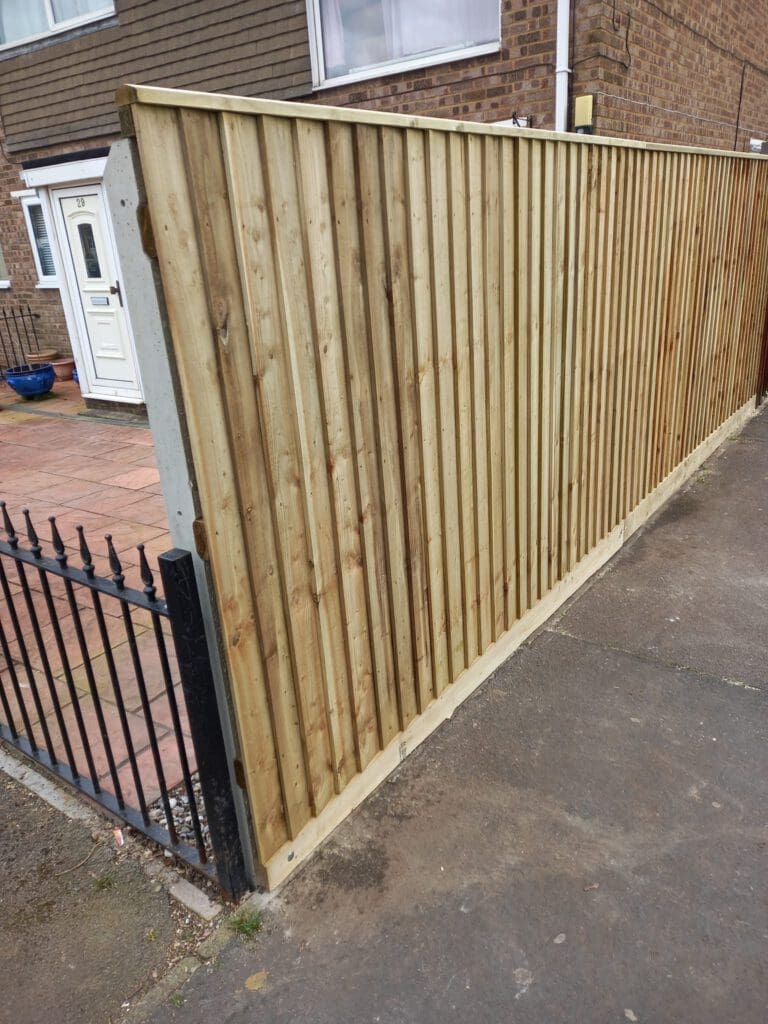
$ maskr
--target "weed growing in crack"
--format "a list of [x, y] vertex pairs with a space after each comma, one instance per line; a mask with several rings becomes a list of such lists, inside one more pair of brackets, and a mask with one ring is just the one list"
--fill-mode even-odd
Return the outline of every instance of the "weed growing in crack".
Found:
[[250, 939], [263, 928], [263, 916], [260, 911], [248, 908], [242, 908], [229, 920], [229, 925], [232, 930], [243, 939]]

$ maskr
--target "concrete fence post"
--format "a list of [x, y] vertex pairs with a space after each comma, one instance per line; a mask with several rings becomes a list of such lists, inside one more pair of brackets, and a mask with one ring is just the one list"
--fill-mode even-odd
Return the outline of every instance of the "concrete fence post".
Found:
[[192, 552], [208, 647], [210, 652], [218, 707], [225, 741], [247, 875], [252, 886], [261, 882], [254, 855], [254, 843], [249, 814], [243, 792], [235, 777], [235, 763], [238, 758], [237, 743], [233, 728], [225, 663], [220, 649], [216, 610], [208, 565], [197, 552], [194, 524], [199, 515], [196, 481], [189, 451], [178, 381], [172, 361], [162, 291], [156, 266], [144, 250], [139, 223], [140, 206], [143, 196], [141, 171], [132, 139], [121, 139], [112, 146], [104, 177], [104, 186], [123, 277], [121, 285], [136, 344], [138, 362], [150, 425], [155, 442], [157, 459], [173, 545]]

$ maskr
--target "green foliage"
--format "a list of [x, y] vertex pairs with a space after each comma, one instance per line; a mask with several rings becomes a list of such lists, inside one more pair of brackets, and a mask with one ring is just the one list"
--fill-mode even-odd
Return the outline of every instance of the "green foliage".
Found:
[[232, 930], [241, 937], [245, 939], [249, 939], [263, 928], [263, 916], [260, 911], [244, 907], [235, 914], [230, 920], [229, 925]]

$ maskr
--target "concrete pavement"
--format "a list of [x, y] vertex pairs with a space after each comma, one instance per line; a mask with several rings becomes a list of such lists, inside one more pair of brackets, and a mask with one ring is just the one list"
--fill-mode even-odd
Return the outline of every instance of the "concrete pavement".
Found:
[[[0, 979], [0, 1021], [16, 1024], [113, 1024], [139, 992], [152, 985], [201, 941], [207, 926], [176, 903], [158, 880], [164, 859], [146, 851], [130, 836], [120, 848], [108, 821], [79, 806], [80, 819], [75, 819], [45, 801], [0, 769], [0, 863], [3, 867], [0, 894]], [[65, 793], [62, 804], [72, 800]]]
[[251, 1024], [445, 1024], [449, 1022], [536, 1024], [762, 1024], [768, 1016], [768, 920], [764, 887], [768, 849], [768, 614], [768, 415], [764, 413], [714, 456], [687, 487], [544, 629], [512, 658], [350, 818], [266, 910], [264, 931], [248, 944], [234, 938], [211, 968], [201, 968], [180, 992], [151, 1017], [155, 1024]]

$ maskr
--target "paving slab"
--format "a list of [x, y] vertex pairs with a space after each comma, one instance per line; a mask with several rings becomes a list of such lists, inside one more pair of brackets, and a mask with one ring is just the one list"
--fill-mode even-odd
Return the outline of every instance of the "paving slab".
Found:
[[511, 659], [338, 830], [300, 873], [266, 906], [264, 930], [248, 943], [235, 939], [150, 1016], [156, 1024], [241, 1024], [262, 1021], [272, 1024], [442, 1024], [452, 1021], [482, 1024], [765, 1024], [768, 1001], [768, 920], [765, 915], [764, 882], [768, 844], [768, 696], [765, 685], [765, 536], [763, 506], [768, 447], [755, 438], [732, 443], [564, 611]]

